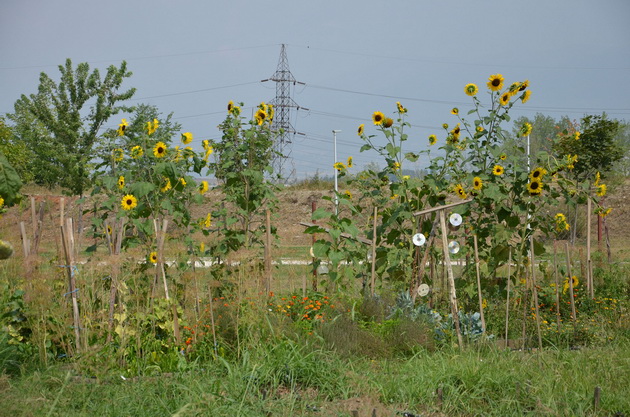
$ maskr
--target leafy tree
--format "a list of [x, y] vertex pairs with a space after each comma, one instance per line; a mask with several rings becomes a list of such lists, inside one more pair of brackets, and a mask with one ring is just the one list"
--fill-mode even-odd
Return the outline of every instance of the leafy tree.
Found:
[[9, 164], [11, 164], [23, 182], [29, 182], [33, 180], [33, 175], [29, 168], [29, 161], [31, 160], [30, 153], [25, 143], [16, 140], [14, 136], [13, 131], [10, 127], [6, 125], [4, 118], [0, 118], [0, 153], [4, 154]]
[[[105, 122], [113, 115], [128, 108], [116, 104], [132, 97], [135, 92], [134, 87], [124, 92], [119, 92], [124, 79], [131, 76], [124, 60], [118, 68], [112, 65], [107, 70], [106, 76], [102, 80], [98, 68], [90, 72], [89, 63], [81, 63], [74, 69], [71, 60], [67, 59], [64, 66], [59, 66], [61, 77], [58, 84], [45, 73], [41, 73], [38, 92], [29, 96], [22, 95], [15, 105], [16, 112], [11, 118], [16, 122], [18, 134], [27, 134], [25, 140], [33, 154], [40, 173], [47, 171], [54, 175], [41, 178], [47, 183], [55, 182], [76, 195], [82, 195], [90, 184], [89, 165], [93, 157], [93, 146], [100, 140], [99, 131]], [[34, 129], [22, 124], [30, 122], [31, 115], [37, 123]], [[42, 127], [48, 134], [44, 136], [40, 135]], [[89, 111], [85, 110], [90, 105]]]
[[624, 154], [622, 147], [617, 139], [622, 125], [618, 120], [609, 120], [605, 113], [601, 115], [588, 115], [582, 118], [580, 126], [582, 132], [565, 129], [553, 147], [554, 152], [559, 159], [569, 155], [577, 155], [577, 161], [574, 166], [574, 174], [577, 179], [582, 181], [595, 175], [598, 171], [603, 173], [611, 170], [616, 162], [623, 158]]
[[526, 123], [532, 124], [532, 131], [530, 135], [530, 155], [535, 155], [542, 151], [551, 152], [553, 144], [558, 132], [569, 128], [571, 121], [566, 115], [557, 120], [550, 116], [538, 112], [533, 119], [523, 116], [515, 119], [514, 123], [513, 134], [514, 138], [509, 138], [505, 140], [506, 149], [513, 148], [516, 143], [522, 144], [527, 138], [518, 138], [518, 130]]

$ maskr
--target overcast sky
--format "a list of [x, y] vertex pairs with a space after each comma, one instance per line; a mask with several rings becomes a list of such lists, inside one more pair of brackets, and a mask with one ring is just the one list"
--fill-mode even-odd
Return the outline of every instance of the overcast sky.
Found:
[[[306, 84], [293, 89], [293, 98], [303, 109], [292, 112], [292, 124], [299, 132], [290, 148], [292, 160], [299, 177], [316, 172], [332, 173], [332, 129], [338, 129], [339, 160], [352, 156], [360, 168], [373, 158], [358, 151], [362, 143], [356, 134], [358, 125], [366, 122], [366, 133], [373, 133], [369, 117], [376, 109], [392, 115], [399, 100], [409, 109], [408, 120], [412, 125], [407, 151], [425, 149], [428, 134], [441, 134], [440, 124], [456, 122], [449, 112], [454, 105], [466, 111], [471, 103], [463, 91], [464, 85], [474, 81], [484, 93], [488, 75], [502, 73], [508, 83], [528, 79], [533, 93], [530, 102], [513, 107], [512, 117], [541, 112], [558, 118], [565, 114], [577, 120], [585, 114], [600, 114], [605, 111], [614, 118], [630, 120], [630, 0], [559, 0], [505, 1], [474, 0], [377, 2], [369, 0], [314, 1], [280, 0], [269, 2], [238, 1], [88, 0], [0, 0], [0, 115], [13, 111], [13, 103], [22, 95], [36, 92], [40, 71], [58, 80], [57, 66], [70, 57], [75, 64], [86, 61], [104, 73], [107, 66], [126, 60], [133, 75], [124, 86], [138, 89], [132, 104], [142, 102], [156, 105], [164, 115], [172, 112], [184, 131], [193, 132], [198, 148], [203, 139], [220, 139], [218, 128], [229, 100], [244, 101], [247, 108], [275, 98], [275, 83], [259, 81], [270, 77], [277, 67], [281, 44], [286, 44], [290, 69], [296, 79]], [[122, 115], [109, 121], [112, 127], [117, 125]], [[421, 168], [427, 161], [420, 160], [413, 168]]]

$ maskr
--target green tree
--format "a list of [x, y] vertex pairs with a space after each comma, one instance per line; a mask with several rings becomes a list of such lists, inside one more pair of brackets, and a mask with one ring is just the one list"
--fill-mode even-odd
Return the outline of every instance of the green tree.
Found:
[[0, 118], [0, 153], [4, 154], [8, 162], [15, 170], [24, 184], [33, 180], [33, 175], [29, 168], [29, 161], [31, 160], [30, 153], [24, 142], [17, 141], [13, 133], [13, 129], [6, 125], [4, 118]]
[[[18, 134], [28, 135], [24, 139], [34, 155], [34, 164], [38, 166], [37, 172], [41, 173], [47, 171], [53, 174], [40, 178], [46, 183], [57, 183], [76, 195], [83, 195], [90, 184], [90, 164], [93, 158], [93, 147], [100, 140], [99, 131], [107, 120], [113, 115], [128, 108], [116, 104], [132, 97], [135, 92], [134, 88], [119, 93], [123, 80], [131, 75], [124, 60], [118, 68], [112, 65], [107, 70], [106, 76], [102, 80], [98, 69], [90, 70], [88, 63], [81, 63], [74, 69], [71, 60], [67, 59], [64, 66], [59, 66], [61, 77], [58, 84], [45, 73], [41, 73], [38, 92], [29, 96], [22, 95], [15, 105], [16, 112], [11, 118], [15, 121]], [[35, 129], [23, 125], [33, 119], [37, 122]], [[47, 135], [40, 135], [43, 127]]]
[[621, 121], [615, 120], [609, 120], [605, 113], [601, 115], [588, 115], [582, 118], [580, 125], [581, 132], [565, 129], [553, 147], [553, 151], [558, 158], [563, 158], [567, 155], [578, 155], [573, 172], [576, 179], [583, 181], [599, 172], [604, 173], [610, 171], [615, 163], [623, 158], [624, 154], [623, 148], [617, 139], [622, 127]]
[[563, 116], [558, 120], [550, 116], [537, 112], [533, 119], [525, 116], [522, 116], [514, 120], [513, 136], [505, 140], [506, 149], [511, 149], [515, 145], [526, 146], [526, 138], [518, 138], [518, 130], [526, 123], [532, 124], [532, 131], [530, 135], [530, 155], [535, 155], [542, 151], [551, 152], [555, 139], [559, 131], [570, 128], [571, 122], [567, 116]]

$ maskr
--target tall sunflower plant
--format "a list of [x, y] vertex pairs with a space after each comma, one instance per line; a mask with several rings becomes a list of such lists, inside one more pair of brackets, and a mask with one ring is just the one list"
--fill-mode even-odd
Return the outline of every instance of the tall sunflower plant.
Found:
[[[141, 108], [130, 125], [124, 118], [116, 130], [108, 132], [112, 139], [106, 151], [106, 156], [96, 170], [96, 184], [92, 194], [97, 202], [93, 225], [96, 233], [112, 233], [111, 226], [115, 219], [127, 218], [126, 229], [136, 231], [124, 237], [122, 244], [126, 247], [142, 244], [147, 246], [147, 254], [155, 250], [156, 244], [153, 238], [156, 234], [154, 226], [156, 222], [160, 227], [163, 219], [169, 219], [179, 228], [185, 230], [202, 228], [204, 218], [194, 219], [190, 206], [202, 203], [209, 188], [206, 181], [196, 181], [194, 176], [201, 174], [203, 169], [208, 167], [208, 157], [213, 150], [204, 142], [201, 152], [193, 148], [193, 134], [189, 132], [178, 132], [180, 126], [172, 123], [169, 116], [162, 121], [152, 115], [151, 109]], [[195, 246], [190, 233], [184, 233], [187, 247]]]

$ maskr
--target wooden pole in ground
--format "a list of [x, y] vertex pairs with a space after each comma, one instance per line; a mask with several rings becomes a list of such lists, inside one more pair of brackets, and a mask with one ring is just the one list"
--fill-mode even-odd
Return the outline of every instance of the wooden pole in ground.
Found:
[[532, 288], [535, 306], [537, 333], [539, 350], [542, 350], [542, 341], [540, 325], [540, 318], [538, 297], [536, 277], [535, 270], [535, 263], [534, 244], [533, 237], [530, 241], [531, 260], [531, 264], [532, 272], [531, 270], [532, 284]]
[[30, 196], [31, 209], [32, 225], [32, 234], [34, 238], [37, 232], [36, 210], [36, 204], [34, 196]]
[[505, 348], [508, 348], [508, 342], [509, 320], [510, 294], [511, 270], [511, 261], [512, 247], [509, 248], [509, 253], [507, 263], [508, 263], [507, 286], [506, 308], [505, 325]]
[[77, 293], [72, 252], [73, 254], [72, 241], [69, 236], [72, 225], [71, 219], [69, 219], [66, 225], [61, 227], [62, 244], [64, 252], [66, 263], [65, 267], [67, 270], [69, 282], [69, 290], [68, 294], [71, 295], [72, 300], [73, 318], [73, 324], [76, 342], [76, 348], [77, 352], [81, 352], [80, 327], [80, 318], [77, 297]]
[[[422, 277], [424, 276], [424, 272], [426, 268], [426, 264], [429, 259], [430, 251], [436, 236], [436, 231], [438, 227], [439, 220], [439, 216], [437, 216], [432, 226], [430, 234], [426, 244], [426, 246], [420, 265], [418, 276], [418, 280], [416, 288], [412, 288], [412, 298], [415, 303], [417, 296], [417, 289], [422, 282]], [[432, 274], [434, 265], [431, 258], [430, 268], [431, 274], [431, 279], [433, 280]]]
[[476, 234], [473, 235], [474, 247], [474, 251], [476, 271], [477, 282], [478, 298], [481, 318], [482, 326], [482, 331], [485, 335], [486, 330], [486, 326], [484, 314], [483, 304], [483, 300], [481, 288], [480, 265], [478, 249], [478, 243]]
[[[313, 255], [312, 259], [313, 271], [312, 285], [312, 289], [313, 291], [317, 291], [317, 271], [315, 267], [314, 267], [316, 259]], [[312, 215], [316, 210], [316, 201], [312, 201]], [[312, 245], [311, 247], [312, 249], [316, 241], [316, 237], [315, 234], [312, 234]], [[313, 219], [313, 223], [317, 222]], [[305, 288], [304, 290], [304, 295], [305, 293]]]
[[[158, 256], [157, 269], [158, 274], [161, 274], [165, 292], [165, 297], [167, 301], [171, 301], [167, 284], [164, 263], [165, 263], [164, 250], [164, 245], [166, 233], [168, 225], [168, 220], [164, 218], [161, 229], [158, 227], [157, 220], [154, 220], [154, 226], [156, 230], [156, 235]], [[181, 341], [176, 300], [170, 303], [172, 307], [173, 317], [174, 334], [177, 344], [180, 345]]]
[[265, 272], [265, 288], [267, 294], [271, 292], [272, 288], [272, 269], [271, 246], [271, 230], [270, 211], [268, 208], [266, 211], [266, 220], [265, 243], [264, 254], [265, 258], [264, 262]]
[[373, 218], [373, 228], [371, 250], [371, 258], [372, 256], [371, 263], [371, 296], [374, 297], [375, 293], [376, 266], [376, 243], [377, 217], [378, 211], [377, 207], [374, 207]]
[[444, 210], [440, 210], [439, 212], [442, 236], [443, 249], [444, 253], [444, 261], [446, 265], [449, 288], [449, 299], [454, 323], [457, 335], [459, 347], [463, 350], [463, 341], [458, 314], [457, 299], [454, 278], [448, 247], [448, 235]]
[[574, 297], [574, 292], [572, 276], [571, 269], [571, 264], [569, 247], [568, 242], [565, 242], [566, 256], [567, 269], [569, 289], [570, 291], [570, 296], [571, 312], [572, 310], [571, 317], [575, 328], [576, 322], [576, 313]]
[[592, 202], [589, 197], [587, 200], [587, 274], [588, 288], [590, 300], [594, 298], [594, 283], [592, 273], [591, 245], [591, 228], [592, 206]]
[[555, 285], [556, 307], [556, 315], [557, 329], [559, 333], [561, 326], [560, 319], [560, 301], [559, 282], [557, 262], [557, 241], [554, 240], [553, 247], [553, 257], [554, 269]]

